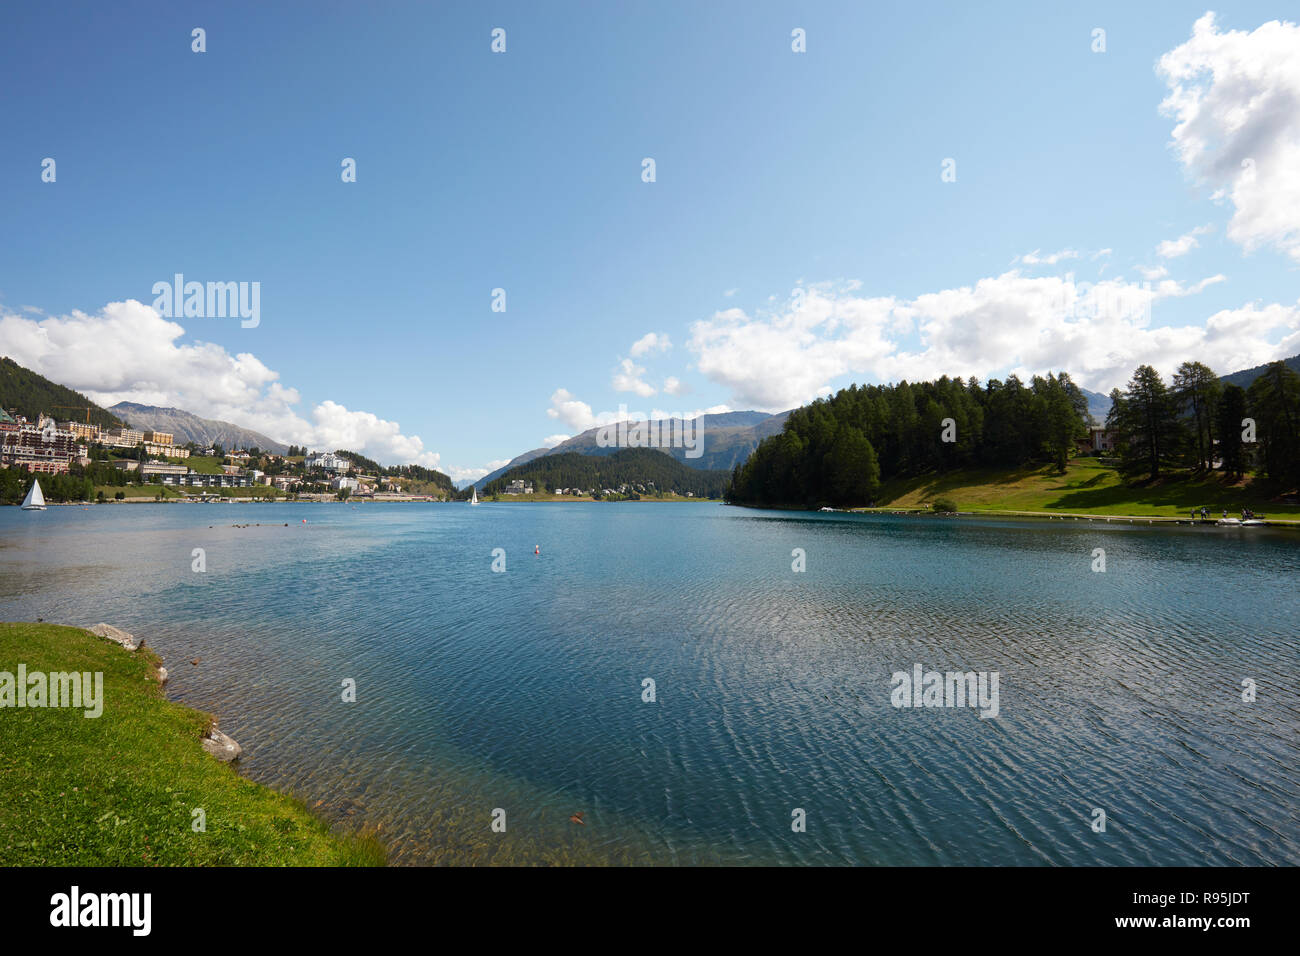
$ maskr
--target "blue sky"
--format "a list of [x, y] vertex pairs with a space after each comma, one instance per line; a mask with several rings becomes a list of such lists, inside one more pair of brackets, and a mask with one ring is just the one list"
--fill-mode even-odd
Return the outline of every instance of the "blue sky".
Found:
[[[1300, 350], [1300, 127], [1300, 43], [1281, 3], [1236, 3], [1192, 40], [1204, 3], [1001, 4], [997, 6], [737, 3], [559, 4], [83, 4], [8, 8], [0, 39], [3, 223], [0, 245], [0, 351], [98, 399], [173, 404], [296, 442], [364, 450], [387, 462], [423, 460], [461, 479], [617, 411], [788, 407], [849, 383], [1065, 368], [1087, 387], [1108, 390], [1144, 360], [1165, 368], [1195, 357], [1224, 372]], [[153, 285], [180, 272], [189, 280], [260, 282], [260, 322], [149, 316]], [[1116, 292], [1098, 308], [1080, 308], [1100, 287]], [[343, 158], [356, 159], [357, 182], [340, 181]], [[192, 52], [192, 28], [206, 30], [206, 53]], [[56, 160], [56, 182], [41, 182], [43, 158]], [[792, 29], [806, 30], [806, 53], [792, 52]], [[506, 30], [506, 53], [490, 50], [495, 27]], [[656, 182], [642, 182], [643, 158], [655, 159]], [[491, 311], [495, 288], [506, 290], [506, 312]], [[1105, 29], [1105, 52], [1094, 52], [1093, 29]], [[940, 177], [951, 157], [957, 180]]]

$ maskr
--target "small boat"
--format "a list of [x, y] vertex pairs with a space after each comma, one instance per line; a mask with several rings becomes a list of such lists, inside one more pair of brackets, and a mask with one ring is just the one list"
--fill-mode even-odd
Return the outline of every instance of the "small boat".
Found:
[[476, 486], [472, 486], [472, 497], [469, 503], [473, 506], [477, 506], [479, 503], [477, 496]]
[[1240, 521], [1242, 526], [1262, 526], [1267, 525], [1267, 521], [1259, 518], [1251, 518]]
[[819, 508], [820, 512], [833, 512], [837, 509], [830, 507], [825, 507]]
[[46, 510], [45, 500], [38, 479], [33, 479], [33, 483], [21, 505], [22, 510]]
[[1241, 519], [1235, 518], [1220, 518], [1214, 523], [1218, 526], [1229, 526], [1238, 527], [1242, 525]]

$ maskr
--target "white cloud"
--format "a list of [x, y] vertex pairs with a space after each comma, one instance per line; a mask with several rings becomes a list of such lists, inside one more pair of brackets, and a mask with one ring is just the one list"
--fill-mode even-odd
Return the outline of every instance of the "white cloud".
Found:
[[1079, 252], [1072, 249], [1067, 249], [1054, 253], [1042, 255], [1038, 249], [1019, 257], [1019, 261], [1027, 265], [1054, 265], [1064, 260], [1079, 258]]
[[1189, 175], [1214, 187], [1217, 198], [1230, 198], [1235, 209], [1226, 234], [1248, 251], [1270, 244], [1300, 263], [1300, 27], [1290, 22], [1269, 21], [1251, 32], [1236, 30], [1220, 32], [1211, 11], [1194, 23], [1191, 39], [1160, 57], [1157, 68], [1170, 90], [1159, 109], [1176, 120], [1170, 143]]
[[1167, 268], [1163, 266], [1151, 267], [1141, 266], [1137, 266], [1136, 271], [1145, 279], [1149, 281], [1153, 281], [1167, 277], [1169, 273]]
[[644, 367], [638, 366], [630, 359], [623, 359], [613, 377], [612, 386], [617, 392], [632, 392], [642, 397], [648, 397], [656, 393], [656, 389], [640, 377], [647, 371]]
[[436, 468], [440, 456], [426, 449], [418, 436], [404, 436], [398, 423], [327, 400], [316, 404], [305, 418], [296, 408], [302, 401], [298, 391], [279, 382], [279, 375], [250, 353], [231, 355], [217, 344], [183, 340], [185, 328], [136, 300], [107, 304], [97, 315], [76, 311], [66, 316], [33, 319], [0, 309], [0, 348], [14, 360], [59, 383], [83, 392], [98, 404], [111, 405], [121, 401], [177, 407], [203, 417], [225, 420], [263, 433], [276, 440], [321, 449], [348, 448], [387, 464], [413, 463]]
[[724, 297], [731, 298], [740, 291], [738, 288], [731, 288], [723, 292]]
[[659, 333], [649, 332], [632, 344], [629, 353], [632, 357], [639, 357], [654, 352], [664, 352], [672, 348], [672, 344], [669, 337], [666, 333]]
[[617, 413], [603, 412], [598, 415], [594, 414], [590, 405], [579, 400], [564, 388], [560, 388], [553, 393], [550, 400], [552, 406], [546, 410], [548, 417], [561, 421], [574, 433], [581, 432], [605, 423], [617, 420]]
[[568, 440], [572, 436], [560, 433], [548, 436], [542, 440], [541, 447], [552, 448]]
[[668, 394], [675, 396], [687, 394], [691, 391], [690, 386], [672, 375], [665, 379], [663, 387], [663, 391]]
[[1211, 231], [1213, 227], [1209, 224], [1197, 227], [1173, 240], [1165, 240], [1159, 243], [1156, 248], [1157, 255], [1165, 259], [1180, 257], [1199, 245], [1197, 237]]
[[1066, 369], [1084, 386], [1103, 391], [1125, 382], [1138, 364], [1148, 363], [1169, 372], [1182, 360], [1200, 360], [1226, 373], [1300, 351], [1300, 306], [1245, 307], [1220, 313], [1206, 325], [1159, 326], [1152, 323], [1152, 305], [1164, 299], [1193, 295], [1225, 277], [1212, 276], [1190, 285], [1167, 279], [1152, 286], [1112, 279], [1095, 283], [1075, 282], [1072, 277], [1027, 277], [1015, 270], [968, 285], [906, 300], [856, 297], [841, 290], [806, 289], [799, 308], [794, 299], [771, 314], [753, 317], [738, 309], [725, 310], [692, 326], [689, 345], [704, 376], [730, 390], [734, 407], [779, 411], [808, 401], [827, 390], [832, 380], [852, 373], [870, 381], [928, 380], [943, 375], [986, 377], [1014, 372], [1023, 375]]

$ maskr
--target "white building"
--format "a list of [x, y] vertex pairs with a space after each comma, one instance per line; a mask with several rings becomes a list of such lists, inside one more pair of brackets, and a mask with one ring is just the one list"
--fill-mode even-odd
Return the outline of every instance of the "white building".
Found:
[[328, 471], [345, 473], [350, 470], [352, 462], [329, 451], [307, 459], [304, 463], [307, 468], [318, 468]]

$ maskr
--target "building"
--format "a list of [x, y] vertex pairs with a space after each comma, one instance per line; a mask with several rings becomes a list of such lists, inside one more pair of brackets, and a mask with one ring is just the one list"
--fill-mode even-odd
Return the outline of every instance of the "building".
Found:
[[503, 493], [510, 495], [533, 494], [533, 485], [527, 484], [522, 480], [517, 479], [512, 481], [503, 489]]
[[190, 455], [190, 450], [185, 447], [172, 444], [156, 444], [146, 441], [144, 447], [147, 454], [163, 457], [187, 459]]
[[1105, 451], [1107, 452], [1115, 450], [1115, 435], [1104, 427], [1094, 426], [1090, 430], [1092, 448], [1096, 451]]
[[247, 475], [209, 474], [203, 474], [191, 471], [182, 466], [168, 466], [182, 469], [183, 474], [168, 473], [162, 475], [162, 484], [170, 486], [185, 487], [218, 488], [250, 487], [251, 483]]
[[60, 424], [61, 428], [70, 432], [77, 438], [82, 441], [94, 443], [102, 442], [102, 434], [100, 426], [82, 422], [69, 421]]
[[144, 432], [139, 430], [124, 427], [106, 430], [102, 432], [102, 443], [116, 447], [134, 448], [144, 442]]
[[31, 472], [54, 474], [66, 473], [78, 450], [75, 436], [69, 431], [59, 429], [54, 419], [43, 416], [37, 424], [5, 414], [5, 427], [0, 430], [0, 466], [23, 468]]
[[309, 469], [315, 468], [334, 472], [347, 473], [351, 467], [351, 462], [347, 459], [329, 452], [325, 452], [306, 459], [304, 465]]
[[336, 490], [347, 490], [351, 492], [357, 491], [360, 487], [360, 483], [356, 478], [344, 476], [340, 476], [331, 480], [330, 487]]
[[142, 440], [146, 443], [169, 446], [174, 444], [173, 434], [155, 431], [144, 431]]

